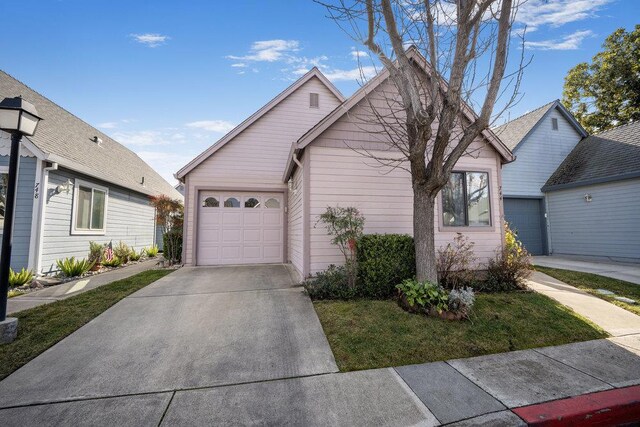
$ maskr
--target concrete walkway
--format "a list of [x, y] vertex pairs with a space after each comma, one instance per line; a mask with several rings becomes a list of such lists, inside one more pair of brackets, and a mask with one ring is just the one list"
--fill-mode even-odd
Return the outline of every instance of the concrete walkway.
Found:
[[596, 274], [617, 279], [626, 281], [640, 285], [640, 264], [615, 262], [611, 261], [598, 261], [572, 257], [552, 256], [533, 256], [533, 264], [545, 267], [555, 268]]
[[443, 424], [461, 426], [501, 426], [524, 425], [513, 410], [543, 402], [640, 384], [640, 334], [566, 345], [402, 367], [339, 373], [310, 300], [294, 284], [285, 265], [253, 267], [183, 268], [128, 297], [5, 379], [0, 384], [0, 426], [45, 425], [192, 426], [231, 425], [435, 426]]
[[9, 299], [7, 313], [9, 314], [71, 297], [87, 291], [113, 282], [119, 280], [127, 278], [144, 271], [154, 268], [157, 264], [160, 258], [152, 258], [133, 265], [109, 271], [98, 275], [90, 276], [49, 287], [23, 295], [15, 297]]
[[537, 292], [544, 294], [556, 300], [597, 325], [613, 336], [622, 336], [632, 334], [640, 334], [640, 317], [632, 313], [595, 296], [589, 294], [541, 272], [535, 271], [528, 280], [528, 286]]

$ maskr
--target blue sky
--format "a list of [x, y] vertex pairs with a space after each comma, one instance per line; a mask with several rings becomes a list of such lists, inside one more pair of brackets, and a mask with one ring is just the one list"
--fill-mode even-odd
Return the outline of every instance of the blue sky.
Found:
[[[354, 51], [362, 49], [330, 20], [321, 6], [306, 0], [213, 1], [27, 0], [16, 1], [0, 0], [0, 13], [7, 27], [0, 38], [0, 68], [135, 151], [171, 182], [174, 172], [286, 87], [305, 69], [317, 64], [346, 96], [358, 88], [355, 78], [359, 73]], [[640, 22], [640, 0], [529, 0], [520, 12], [520, 22], [528, 25], [526, 56], [534, 56], [522, 83], [523, 100], [508, 112], [512, 118], [561, 96], [564, 75], [574, 64], [590, 59], [599, 49], [606, 36], [619, 27], [630, 29]]]

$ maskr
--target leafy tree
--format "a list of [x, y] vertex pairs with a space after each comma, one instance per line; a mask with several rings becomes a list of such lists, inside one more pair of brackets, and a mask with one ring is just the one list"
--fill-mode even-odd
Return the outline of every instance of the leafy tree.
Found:
[[570, 70], [565, 78], [563, 101], [589, 133], [604, 130], [640, 119], [640, 25], [636, 25], [634, 31], [628, 32], [622, 28], [618, 29], [607, 38], [603, 44], [603, 50], [594, 56], [591, 63], [580, 63]]
[[156, 209], [156, 219], [157, 223], [161, 228], [163, 234], [166, 238], [164, 240], [167, 246], [164, 248], [165, 258], [169, 255], [167, 261], [171, 263], [179, 262], [180, 256], [178, 249], [182, 244], [182, 228], [184, 216], [184, 207], [181, 201], [170, 198], [164, 195], [150, 197], [152, 206]]

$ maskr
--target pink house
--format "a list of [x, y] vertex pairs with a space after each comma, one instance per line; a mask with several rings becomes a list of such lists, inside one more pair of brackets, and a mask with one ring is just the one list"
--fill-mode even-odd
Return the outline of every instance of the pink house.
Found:
[[[404, 169], [383, 166], [364, 152], [387, 157], [396, 155], [363, 118], [381, 96], [396, 93], [384, 70], [346, 100], [317, 68], [314, 68], [180, 170], [175, 176], [185, 185], [185, 216], [183, 260], [186, 266], [267, 263], [290, 263], [303, 278], [343, 260], [339, 250], [331, 244], [324, 228], [316, 224], [319, 215], [329, 206], [356, 206], [366, 218], [365, 233], [412, 233], [412, 192], [410, 176]], [[512, 152], [488, 129], [458, 162], [450, 183], [437, 200], [436, 245], [446, 245], [461, 231], [475, 243], [475, 252], [480, 262], [486, 261], [502, 243], [502, 220], [501, 165], [513, 160]]]

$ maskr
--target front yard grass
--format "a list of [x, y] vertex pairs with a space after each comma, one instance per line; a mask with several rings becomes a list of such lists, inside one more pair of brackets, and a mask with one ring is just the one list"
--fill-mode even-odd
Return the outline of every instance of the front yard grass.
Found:
[[341, 372], [404, 365], [466, 357], [604, 338], [607, 334], [572, 311], [544, 295], [528, 292], [477, 294], [470, 321], [449, 321], [407, 313], [392, 300], [316, 301], [314, 305]]
[[78, 329], [122, 299], [136, 291], [165, 276], [173, 270], [149, 270], [124, 279], [114, 282], [67, 299], [21, 311], [9, 316], [18, 318], [18, 336], [14, 342], [0, 346], [0, 381], [4, 378], [58, 342]]
[[589, 273], [567, 270], [535, 266], [535, 269], [539, 271], [580, 289], [640, 316], [640, 304], [630, 304], [615, 300], [612, 296], [603, 295], [597, 292], [596, 289], [605, 289], [614, 292], [618, 296], [630, 298], [640, 303], [640, 285], [609, 277]]

